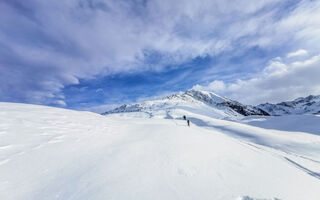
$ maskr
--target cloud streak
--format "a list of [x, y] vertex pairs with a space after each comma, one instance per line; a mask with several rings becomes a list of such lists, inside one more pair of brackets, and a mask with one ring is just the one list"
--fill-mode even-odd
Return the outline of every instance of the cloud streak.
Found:
[[287, 58], [290, 58], [299, 56], [303, 56], [308, 55], [308, 52], [306, 50], [302, 49], [299, 50], [295, 52], [292, 52], [288, 54], [287, 53]]

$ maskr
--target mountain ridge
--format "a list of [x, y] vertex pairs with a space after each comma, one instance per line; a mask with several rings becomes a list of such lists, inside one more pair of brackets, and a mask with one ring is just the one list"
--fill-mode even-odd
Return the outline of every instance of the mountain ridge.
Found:
[[269, 103], [265, 103], [257, 105], [257, 107], [264, 111], [270, 113], [268, 114], [276, 116], [278, 115], [282, 115], [301, 114], [320, 114], [320, 95], [310, 95], [306, 97], [300, 97], [295, 99], [291, 101], [284, 101], [279, 103], [273, 104]]
[[234, 117], [238, 116], [261, 115], [268, 116], [268, 113], [258, 108], [253, 106], [249, 106], [245, 105], [233, 100], [223, 97], [212, 92], [191, 89], [183, 93], [177, 93], [157, 100], [147, 101], [141, 103], [129, 104], [125, 104], [112, 110], [103, 113], [103, 115], [116, 113], [137, 112], [152, 112], [161, 110], [172, 110], [181, 107], [192, 107], [191, 103], [195, 105], [200, 105], [201, 109], [206, 110], [211, 110], [220, 114], [219, 118]]
[[306, 97], [299, 97], [292, 101], [286, 101], [274, 104], [270, 103], [264, 103], [256, 106], [246, 105], [234, 100], [224, 97], [212, 92], [201, 90], [196, 90], [192, 89], [185, 92], [176, 93], [159, 99], [146, 101], [140, 103], [124, 104], [118, 107], [103, 113], [103, 115], [119, 113], [138, 112], [148, 113], [151, 117], [155, 115], [155, 111], [158, 112], [162, 110], [167, 112], [166, 116], [168, 117], [168, 110], [172, 110], [179, 107], [184, 106], [192, 107], [192, 105], [204, 104], [201, 108], [207, 107], [207, 110], [211, 110], [220, 112], [221, 111], [225, 113], [216, 118], [225, 118], [239, 116], [249, 116], [253, 115], [272, 116], [298, 114], [320, 114], [320, 95], [310, 95]]

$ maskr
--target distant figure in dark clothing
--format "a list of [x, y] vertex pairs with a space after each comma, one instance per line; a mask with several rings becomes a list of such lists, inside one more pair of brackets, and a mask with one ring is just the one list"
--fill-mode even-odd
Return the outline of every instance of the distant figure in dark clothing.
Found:
[[187, 123], [190, 128], [190, 122], [191, 121], [187, 120]]
[[184, 114], [183, 119], [186, 120], [186, 116]]

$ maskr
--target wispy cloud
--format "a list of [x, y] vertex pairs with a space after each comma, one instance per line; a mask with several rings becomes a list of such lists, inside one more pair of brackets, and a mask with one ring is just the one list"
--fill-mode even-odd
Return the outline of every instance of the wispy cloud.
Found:
[[294, 52], [292, 52], [288, 54], [287, 53], [287, 58], [290, 58], [299, 56], [303, 56], [308, 55], [308, 52], [306, 50], [302, 49], [299, 50]]

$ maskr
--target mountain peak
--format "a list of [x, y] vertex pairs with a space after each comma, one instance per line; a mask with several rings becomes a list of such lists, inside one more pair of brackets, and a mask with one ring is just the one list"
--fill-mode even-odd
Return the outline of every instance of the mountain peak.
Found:
[[226, 101], [230, 101], [228, 99], [212, 92], [202, 90], [198, 90], [192, 89], [187, 91], [184, 93], [193, 97], [205, 100], [208, 100], [213, 101], [217, 103], [221, 103]]
[[162, 98], [162, 100], [169, 99], [175, 99], [175, 98], [187, 101], [194, 99], [202, 101], [209, 103], [222, 103], [226, 101], [231, 101], [226, 98], [212, 92], [201, 90], [190, 89], [185, 92], [181, 92]]
[[245, 116], [250, 115], [268, 115], [268, 113], [254, 107], [244, 105], [236, 101], [231, 100], [208, 91], [198, 90], [191, 89], [183, 93], [177, 93], [164, 98], [158, 100], [146, 101], [142, 103], [130, 104], [126, 104], [105, 113], [103, 114], [138, 112], [142, 113], [146, 113], [152, 117], [156, 116], [169, 117], [173, 117], [173, 113], [183, 115], [183, 113], [191, 112], [195, 112], [199, 114], [204, 114], [211, 117], [218, 118], [229, 118]]

